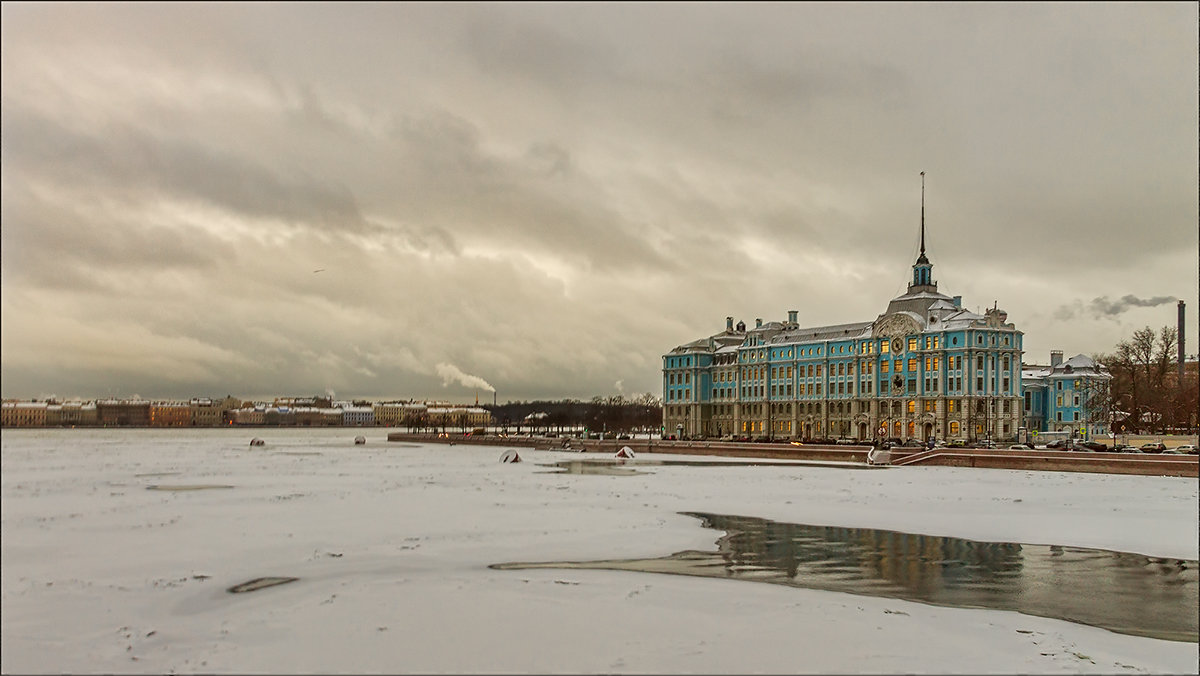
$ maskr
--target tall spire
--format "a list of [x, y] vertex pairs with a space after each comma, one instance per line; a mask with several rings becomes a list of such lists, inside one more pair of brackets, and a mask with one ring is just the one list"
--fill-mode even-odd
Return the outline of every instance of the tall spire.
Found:
[[913, 280], [909, 287], [910, 291], [917, 287], [932, 287], [936, 291], [936, 283], [932, 278], [932, 265], [926, 255], [925, 236], [925, 172], [921, 171], [921, 177], [922, 189], [921, 193], [920, 254], [913, 267]]
[[925, 206], [924, 201], [925, 187], [924, 183], [925, 171], [920, 172], [922, 185], [921, 202], [921, 246], [920, 253], [923, 258], [925, 254]]

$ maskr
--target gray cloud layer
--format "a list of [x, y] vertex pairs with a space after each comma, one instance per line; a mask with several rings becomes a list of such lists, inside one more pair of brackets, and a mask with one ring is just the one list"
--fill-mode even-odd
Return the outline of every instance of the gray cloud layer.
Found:
[[675, 345], [723, 329], [724, 316], [781, 318], [793, 308], [809, 326], [874, 318], [903, 287], [916, 252], [921, 170], [928, 171], [928, 248], [941, 287], [973, 307], [999, 302], [1025, 333], [1029, 361], [1052, 350], [1103, 352], [1138, 326], [1173, 324], [1175, 311], [1129, 299], [1178, 297], [1197, 307], [1197, 10], [1190, 4], [737, 5], [445, 4], [3, 4], [2, 337], [4, 396], [128, 394], [310, 394], [332, 389], [348, 396], [468, 396], [493, 386], [500, 399], [571, 396], [659, 390], [659, 356]]

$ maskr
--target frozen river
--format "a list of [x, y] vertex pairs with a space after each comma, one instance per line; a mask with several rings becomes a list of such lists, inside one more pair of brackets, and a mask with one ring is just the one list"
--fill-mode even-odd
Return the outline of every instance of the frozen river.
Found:
[[[1025, 543], [1027, 551], [1113, 550], [1176, 568], [1181, 598], [1194, 598], [1200, 496], [1195, 479], [925, 467], [861, 470], [805, 466], [702, 466], [719, 458], [693, 458], [699, 464], [632, 464], [633, 474], [557, 472], [543, 464], [579, 460], [577, 453], [521, 450], [522, 463], [499, 463], [504, 448], [387, 443], [385, 430], [287, 428], [190, 430], [4, 430], [2, 450], [3, 672], [145, 672], [762, 673], [1196, 673], [1197, 642], [1145, 637], [1008, 609], [969, 608], [785, 584], [753, 584], [747, 575], [664, 575], [619, 566], [505, 567], [498, 564], [659, 561], [687, 551], [717, 555], [757, 524], [776, 534], [741, 545], [740, 556], [812, 537], [799, 526], [851, 532], [895, 532], [947, 542]], [[1124, 578], [1090, 572], [1096, 588], [1120, 591]], [[228, 589], [263, 578], [288, 580], [279, 584], [234, 594]], [[1172, 603], [1171, 587], [1156, 583], [1157, 603]], [[1183, 613], [1183, 638], [1194, 635], [1195, 617]], [[1069, 579], [1069, 589], [1089, 589], [1085, 580]]]

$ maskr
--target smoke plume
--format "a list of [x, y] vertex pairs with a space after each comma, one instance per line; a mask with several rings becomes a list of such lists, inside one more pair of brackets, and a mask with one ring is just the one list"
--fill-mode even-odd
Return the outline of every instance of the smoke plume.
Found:
[[458, 383], [465, 387], [470, 388], [482, 389], [493, 393], [496, 389], [480, 377], [464, 373], [457, 367], [451, 364], [443, 363], [439, 363], [435, 368], [442, 379], [444, 387], [448, 386], [453, 383]]
[[1055, 312], [1055, 316], [1060, 319], [1072, 319], [1087, 312], [1096, 317], [1114, 317], [1132, 308], [1139, 307], [1152, 307], [1176, 301], [1176, 297], [1166, 296], [1158, 296], [1147, 299], [1142, 299], [1130, 294], [1113, 301], [1106, 296], [1094, 298], [1086, 307], [1078, 301], [1071, 305], [1063, 305]]

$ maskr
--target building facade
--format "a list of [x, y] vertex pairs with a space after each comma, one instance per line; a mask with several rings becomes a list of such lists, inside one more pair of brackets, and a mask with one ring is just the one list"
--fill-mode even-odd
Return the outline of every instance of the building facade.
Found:
[[1107, 434], [1111, 428], [1110, 410], [1104, 405], [1112, 378], [1106, 367], [1087, 356], [1080, 354], [1064, 361], [1062, 351], [1050, 351], [1050, 365], [1024, 365], [1022, 369], [1024, 396], [1023, 407], [1026, 427], [1031, 431], [1056, 433], [1071, 438], [1088, 439]]
[[979, 315], [962, 308], [961, 297], [940, 294], [926, 253], [922, 204], [921, 247], [906, 293], [891, 300], [884, 312], [871, 321], [815, 327], [800, 326], [797, 310], [789, 311], [787, 321], [757, 322], [751, 329], [727, 316], [725, 331], [678, 346], [663, 356], [663, 433], [681, 438], [870, 439], [1008, 440], [1017, 438], [1022, 412], [1022, 333], [1007, 321], [1007, 313], [995, 306]]

